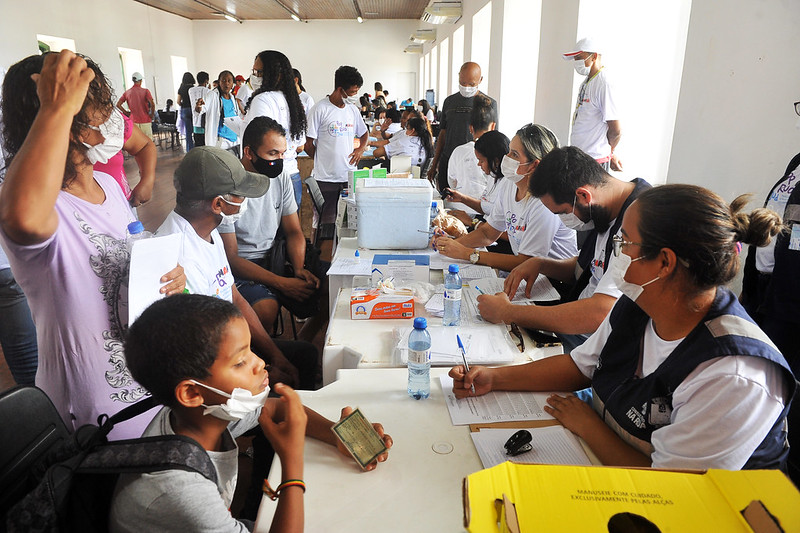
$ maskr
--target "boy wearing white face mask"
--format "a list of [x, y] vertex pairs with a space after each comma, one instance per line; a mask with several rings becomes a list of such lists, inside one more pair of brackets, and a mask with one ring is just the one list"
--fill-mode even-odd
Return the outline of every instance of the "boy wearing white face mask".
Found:
[[[250, 351], [250, 337], [247, 323], [235, 306], [220, 299], [197, 295], [182, 295], [162, 300], [147, 309], [130, 328], [126, 345], [130, 370], [164, 406], [145, 431], [144, 436], [182, 435], [193, 439], [205, 449], [215, 467], [217, 478], [216, 484], [197, 473], [175, 469], [149, 474], [120, 475], [111, 506], [109, 526], [111, 532], [157, 531], [182, 533], [187, 531], [242, 532], [253, 530], [253, 524], [233, 519], [229, 510], [238, 476], [238, 449], [234, 438], [259, 424], [281, 460], [282, 480], [275, 490], [278, 503], [271, 530], [302, 531], [304, 510], [303, 449], [306, 435], [339, 447], [331, 428], [333, 422], [304, 407], [294, 390], [282, 383], [272, 386], [281, 398], [266, 398], [271, 379], [263, 362]], [[374, 426], [390, 448], [392, 440], [379, 423]], [[348, 415], [351, 408], [347, 407], [341, 412]], [[387, 460], [388, 452], [377, 460]], [[367, 467], [374, 470], [378, 462]]]
[[572, 61], [577, 74], [587, 77], [581, 84], [574, 112], [570, 144], [576, 146], [596, 159], [606, 170], [622, 171], [622, 163], [614, 152], [621, 138], [621, 129], [618, 111], [613, 97], [614, 93], [601, 61], [602, 45], [590, 38], [583, 38], [577, 42], [573, 50], [563, 54], [563, 60]]
[[[446, 97], [441, 107], [440, 118], [440, 130], [435, 147], [435, 153], [428, 174], [428, 179], [432, 180], [436, 176], [438, 189], [443, 192], [448, 186], [448, 168], [450, 156], [455, 148], [472, 140], [472, 136], [469, 130], [470, 117], [475, 95], [479, 92], [478, 86], [483, 79], [480, 66], [473, 62], [466, 62], [461, 67], [459, 73], [459, 92]], [[497, 116], [497, 104], [495, 100], [490, 98], [494, 115]]]

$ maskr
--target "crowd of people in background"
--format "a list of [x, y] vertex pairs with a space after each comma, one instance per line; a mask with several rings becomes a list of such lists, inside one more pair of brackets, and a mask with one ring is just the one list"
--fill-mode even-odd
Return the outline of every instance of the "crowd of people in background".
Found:
[[[779, 236], [769, 264], [779, 276], [797, 253], [778, 212], [764, 208], [745, 214], [743, 197], [729, 204], [711, 191], [687, 184], [652, 187], [645, 179], [620, 180], [622, 127], [612, 81], [603, 68], [601, 43], [585, 38], [563, 56], [582, 77], [569, 143], [564, 146], [546, 125], [530, 123], [504, 136], [497, 101], [481, 91], [481, 66], [467, 61], [458, 72], [459, 90], [440, 103], [410, 96], [393, 101], [380, 81], [367, 93], [359, 69], [346, 64], [327, 74], [329, 93], [315, 102], [305, 89], [302, 75], [283, 52], [268, 49], [255, 54], [249, 76], [222, 69], [213, 79], [206, 71], [184, 73], [174, 103], [187, 153], [174, 174], [176, 204], [155, 235], [180, 234], [180, 262], [159, 279], [165, 297], [128, 330], [127, 279], [131, 253], [125, 238], [136, 209], [152, 199], [157, 158], [152, 129], [157, 107], [139, 72], [131, 75], [132, 87], [117, 98], [99, 64], [67, 51], [25, 58], [10, 68], [3, 82], [2, 123], [5, 175], [0, 194], [0, 279], [14, 305], [0, 315], [2, 348], [17, 383], [42, 387], [72, 431], [153, 393], [166, 407], [116, 426], [111, 438], [178, 433], [195, 437], [207, 450], [219, 452], [225, 480], [198, 483], [173, 473], [124, 476], [115, 500], [111, 531], [130, 531], [146, 514], [153, 530], [169, 522], [234, 532], [242, 527], [227, 511], [235, 478], [236, 436], [256, 427], [257, 480], [271, 459], [270, 441], [283, 464], [285, 482], [302, 478], [302, 440], [306, 434], [332, 444], [329, 421], [302, 406], [292, 388], [314, 389], [320, 373], [320, 353], [310, 343], [271, 339], [281, 307], [302, 320], [327, 313], [325, 265], [314, 261], [298, 215], [303, 193], [298, 156], [306, 153], [324, 202], [314, 224], [332, 224], [348, 172], [362, 166], [368, 149], [371, 165], [407, 155], [446, 203], [439, 225], [449, 217], [459, 223], [453, 236], [439, 228], [430, 244], [442, 255], [498, 269], [506, 278], [504, 292], [477, 298], [482, 319], [556, 333], [565, 354], [521, 367], [451, 369], [458, 398], [498, 390], [580, 390], [576, 396], [551, 396], [546, 410], [586, 441], [604, 464], [682, 468], [783, 468], [789, 453], [786, 428], [800, 360], [790, 323], [774, 318], [775, 288], [755, 273], [747, 312], [726, 287], [738, 270], [743, 243], [762, 247]], [[523, 281], [529, 290], [540, 275], [548, 277], [563, 298], [546, 306], [518, 306], [510, 303]], [[150, 504], [161, 483], [189, 483], [202, 497], [203, 512], [177, 490], [154, 511]], [[275, 520], [302, 524], [302, 494], [290, 483]], [[262, 401], [240, 417], [230, 413], [232, 398], [265, 396], [269, 382], [284, 401]], [[141, 181], [131, 189], [123, 168], [124, 152], [134, 157]], [[244, 517], [254, 519], [262, 488], [257, 481]], [[177, 348], [170, 338], [175, 328], [191, 332], [191, 343]], [[798, 205], [787, 196], [775, 210]], [[162, 359], [175, 356], [182, 366], [167, 365]], [[378, 428], [388, 447], [392, 439]]]

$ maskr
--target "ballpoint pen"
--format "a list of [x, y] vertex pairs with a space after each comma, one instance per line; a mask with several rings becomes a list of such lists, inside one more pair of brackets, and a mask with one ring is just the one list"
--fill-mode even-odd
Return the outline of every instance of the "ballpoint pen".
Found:
[[[465, 349], [459, 335], [456, 335], [457, 342], [460, 349], [463, 361], [465, 367], [465, 371], [468, 373], [470, 369], [467, 360]], [[474, 396], [475, 392], [474, 382], [471, 385], [471, 391]]]
[[475, 288], [477, 292], [482, 295], [485, 294], [484, 291], [482, 291], [476, 284]]

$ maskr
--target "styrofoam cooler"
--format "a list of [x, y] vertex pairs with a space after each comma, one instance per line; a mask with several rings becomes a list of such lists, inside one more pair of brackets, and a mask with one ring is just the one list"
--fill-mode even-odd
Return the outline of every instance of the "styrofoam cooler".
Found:
[[430, 208], [433, 196], [433, 188], [426, 179], [388, 179], [365, 179], [357, 187], [358, 191], [356, 197], [358, 237], [358, 247], [375, 249], [418, 249], [425, 248], [429, 242]]

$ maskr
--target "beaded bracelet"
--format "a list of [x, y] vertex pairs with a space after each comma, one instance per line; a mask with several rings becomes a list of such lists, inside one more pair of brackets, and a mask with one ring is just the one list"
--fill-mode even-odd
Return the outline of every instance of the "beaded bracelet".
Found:
[[288, 487], [295, 486], [300, 487], [305, 494], [306, 488], [305, 483], [299, 479], [293, 479], [287, 480], [280, 484], [277, 488], [273, 490], [270, 485], [267, 479], [265, 479], [262, 489], [265, 494], [273, 501], [279, 497], [282, 490]]

